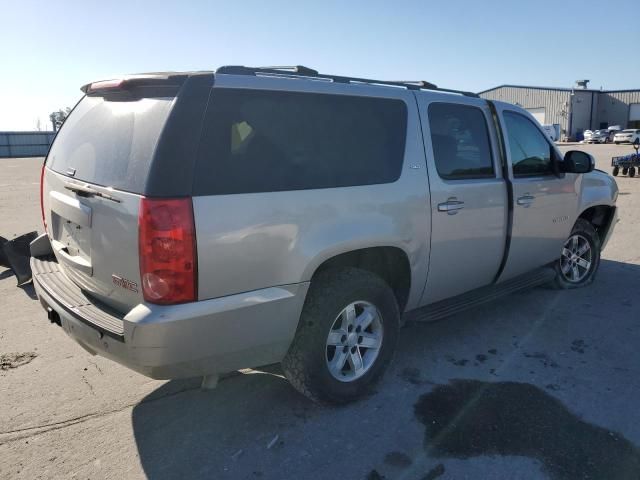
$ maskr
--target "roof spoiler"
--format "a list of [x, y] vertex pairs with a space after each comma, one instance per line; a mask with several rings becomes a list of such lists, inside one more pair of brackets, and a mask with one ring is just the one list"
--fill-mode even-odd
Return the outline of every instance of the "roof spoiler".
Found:
[[149, 74], [129, 76], [116, 79], [102, 80], [86, 84], [81, 87], [81, 91], [87, 95], [93, 95], [98, 96], [113, 93], [130, 91], [138, 87], [180, 87], [188, 75], [168, 73], [166, 74]]

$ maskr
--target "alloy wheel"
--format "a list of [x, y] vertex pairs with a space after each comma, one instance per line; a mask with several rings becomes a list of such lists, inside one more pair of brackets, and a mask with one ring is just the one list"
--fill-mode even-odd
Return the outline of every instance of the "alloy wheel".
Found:
[[572, 283], [578, 283], [584, 280], [590, 271], [593, 258], [593, 253], [589, 241], [583, 236], [579, 234], [574, 234], [565, 242], [560, 260], [561, 271], [565, 279]]
[[376, 361], [382, 345], [383, 335], [383, 324], [381, 315], [377, 308], [369, 302], [357, 301], [350, 304], [341, 311], [334, 321], [327, 337], [325, 352], [327, 366], [332, 376], [341, 382], [350, 382], [358, 379], [368, 372]]

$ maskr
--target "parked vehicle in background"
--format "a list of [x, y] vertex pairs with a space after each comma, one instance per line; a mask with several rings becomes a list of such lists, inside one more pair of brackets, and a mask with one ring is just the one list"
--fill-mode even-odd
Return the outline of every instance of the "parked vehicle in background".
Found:
[[515, 105], [483, 99], [472, 93], [440, 89], [429, 83], [387, 82], [321, 74], [304, 66], [285, 69], [229, 66], [210, 72], [150, 74], [92, 83], [57, 135], [42, 170], [41, 207], [46, 232], [32, 243], [33, 284], [49, 319], [90, 352], [100, 354], [156, 379], [203, 376], [210, 386], [221, 373], [279, 362], [292, 385], [310, 398], [327, 403], [349, 402], [367, 392], [387, 367], [393, 355], [403, 314], [426, 320], [440, 318], [522, 288], [548, 282], [563, 290], [591, 284], [616, 218], [617, 185], [612, 177], [594, 169], [594, 158], [580, 150], [561, 153], [529, 112]]
[[592, 137], [594, 132], [591, 130], [588, 129], [583, 132], [583, 142], [587, 143], [591, 142]]
[[640, 129], [626, 129], [619, 132], [615, 133], [614, 138], [614, 144], [627, 143], [640, 143]]
[[608, 134], [608, 143], [613, 142], [614, 136], [616, 133], [622, 130], [622, 127], [618, 125], [613, 125], [615, 126], [610, 126], [607, 128]]
[[590, 143], [608, 143], [609, 139], [609, 132], [606, 130], [597, 130], [593, 131], [590, 131], [588, 138], [585, 131], [585, 142]]

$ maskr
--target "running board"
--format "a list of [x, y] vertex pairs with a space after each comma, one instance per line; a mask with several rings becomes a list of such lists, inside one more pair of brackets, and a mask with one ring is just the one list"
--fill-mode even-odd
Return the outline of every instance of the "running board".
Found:
[[507, 295], [552, 281], [556, 274], [554, 267], [547, 266], [501, 283], [484, 287], [444, 300], [411, 311], [404, 314], [403, 321], [435, 321], [453, 315], [481, 304], [493, 301]]

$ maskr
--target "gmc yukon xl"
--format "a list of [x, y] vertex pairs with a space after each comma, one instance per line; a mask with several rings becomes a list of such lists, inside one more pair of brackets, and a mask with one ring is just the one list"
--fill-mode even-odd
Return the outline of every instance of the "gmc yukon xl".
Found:
[[426, 82], [390, 82], [321, 74], [309, 68], [253, 68], [227, 65], [214, 72], [157, 73], [91, 83], [57, 135], [42, 169], [41, 200], [45, 233], [32, 243], [32, 271], [37, 294], [51, 321], [91, 353], [105, 356], [155, 379], [204, 376], [204, 386], [213, 386], [221, 373], [279, 362], [294, 388], [318, 402], [341, 403], [360, 397], [381, 375], [393, 356], [400, 325], [404, 319], [433, 320], [522, 288], [545, 283], [566, 290], [593, 282], [602, 251], [616, 222], [617, 185], [610, 175], [594, 170], [594, 158], [577, 150], [562, 155], [527, 111], [510, 104], [485, 100], [472, 93], [442, 89]]

